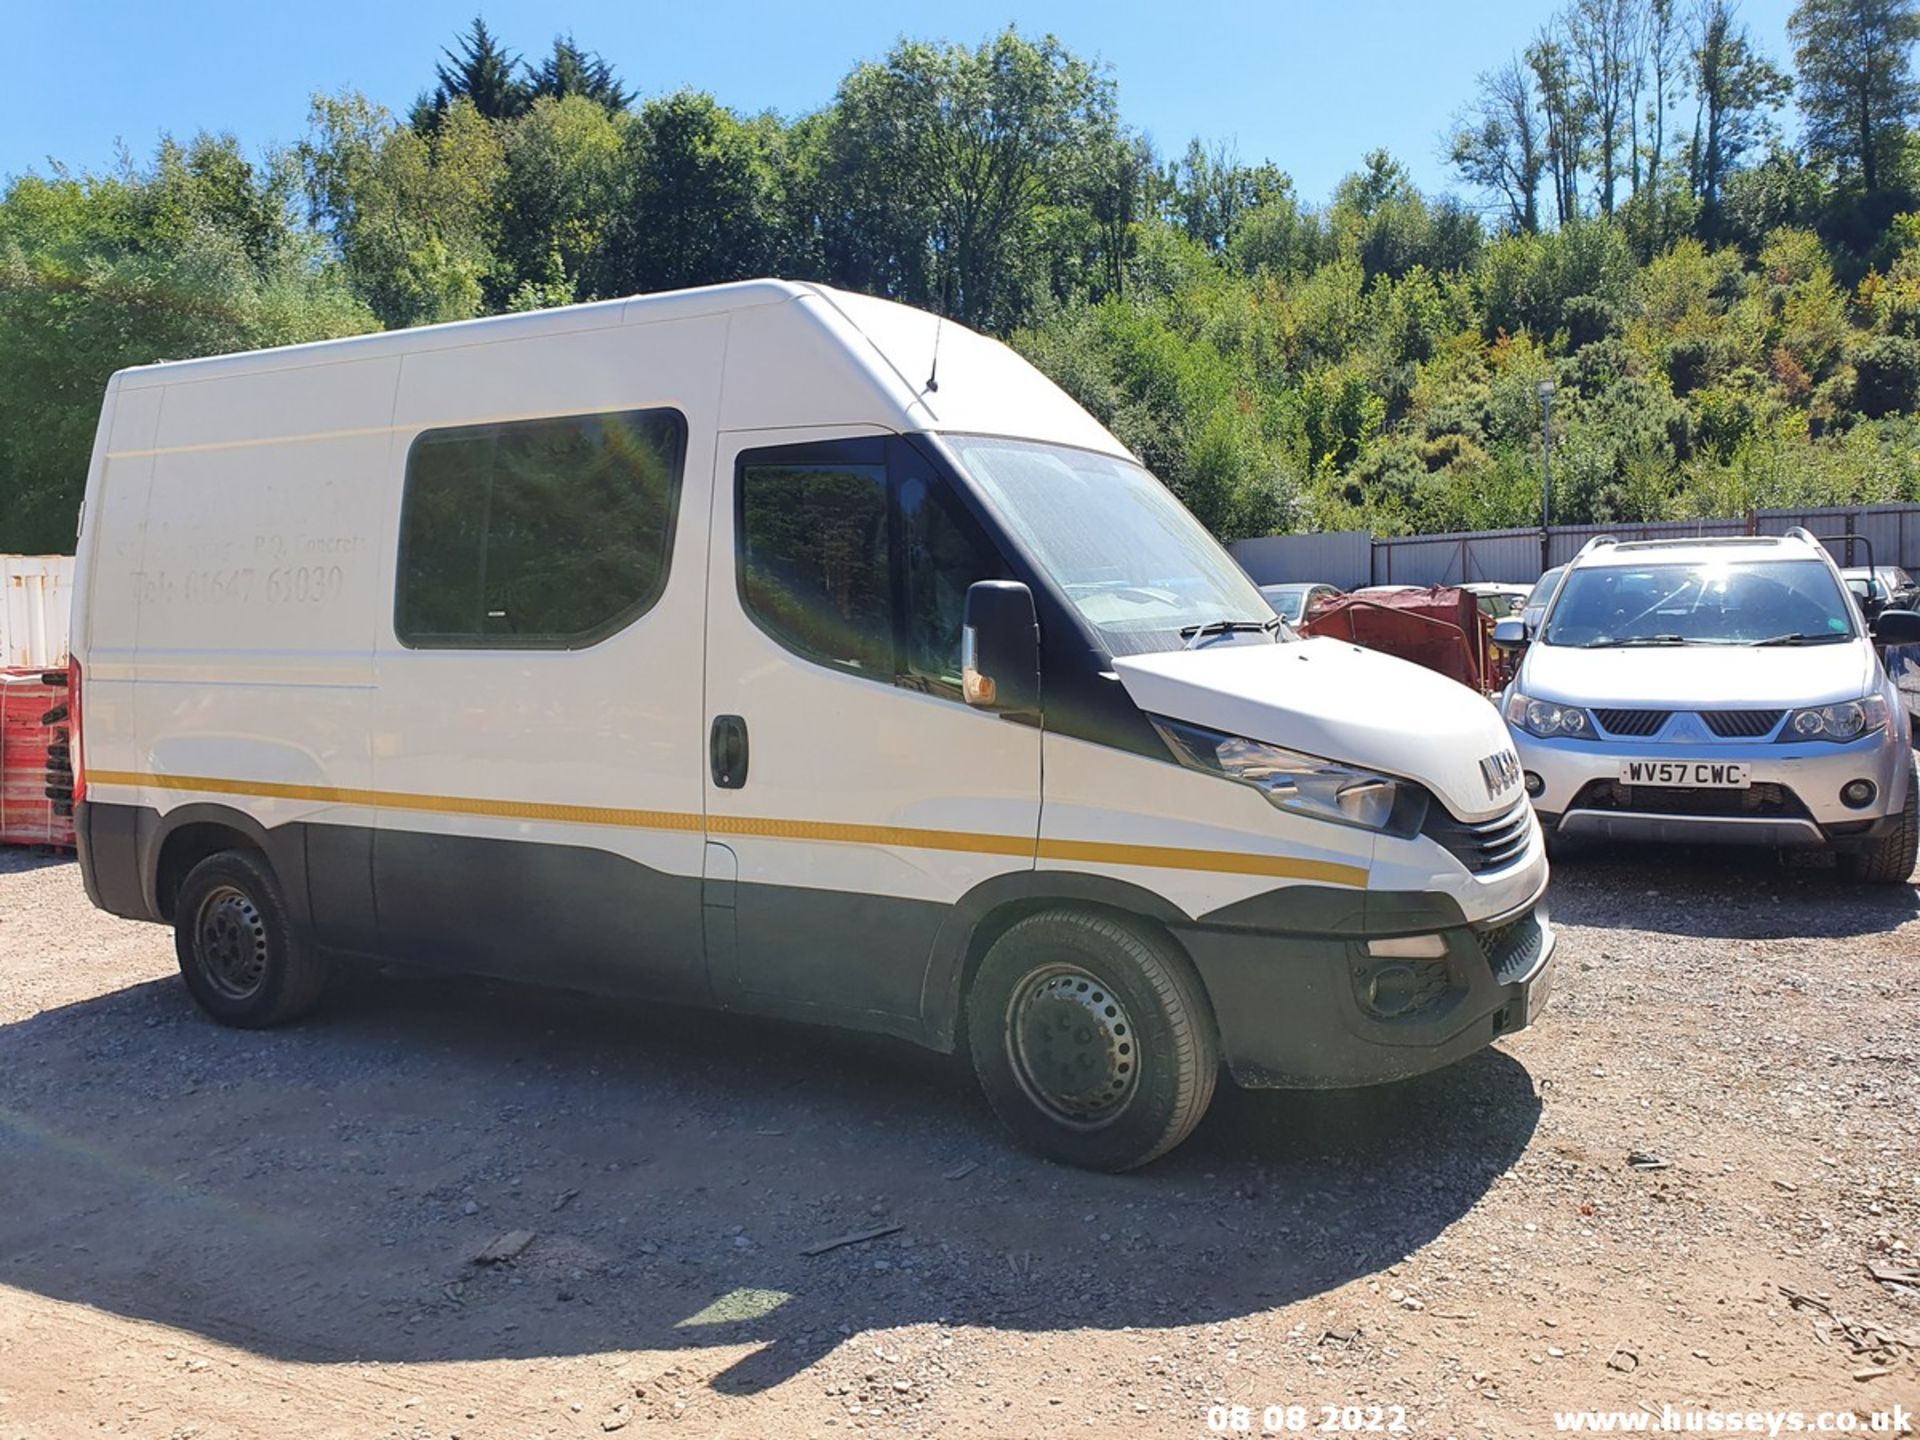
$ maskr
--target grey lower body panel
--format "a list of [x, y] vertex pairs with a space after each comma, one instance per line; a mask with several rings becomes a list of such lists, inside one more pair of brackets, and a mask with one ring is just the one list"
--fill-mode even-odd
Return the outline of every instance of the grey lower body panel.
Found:
[[1692, 816], [1625, 811], [1573, 810], [1562, 816], [1540, 815], [1541, 826], [1550, 834], [1571, 839], [1594, 839], [1619, 842], [1847, 849], [1882, 837], [1898, 823], [1898, 816], [1887, 816], [1843, 828], [1824, 828], [1810, 819], [1795, 817]]
[[[745, 882], [714, 887], [590, 847], [320, 824], [289, 824], [267, 832], [239, 813], [195, 805], [171, 811], [86, 803], [77, 814], [80, 857], [91, 899], [114, 913], [163, 922], [165, 841], [187, 824], [226, 825], [267, 853], [295, 914], [328, 951], [602, 993], [641, 996], [891, 1034], [939, 1049], [952, 1048], [977, 929], [1000, 915], [1057, 905], [1096, 905], [1166, 927], [1188, 950], [1206, 985], [1231, 1073], [1248, 1086], [1341, 1087], [1399, 1079], [1447, 1064], [1528, 1023], [1553, 962], [1553, 933], [1533, 906], [1497, 925], [1469, 925], [1447, 896], [1285, 887], [1193, 922], [1163, 910], [1164, 902], [1102, 877], [1023, 871], [996, 878], [954, 905]], [[1432, 961], [1384, 961], [1368, 955], [1367, 935], [1445, 934], [1448, 954]]]
[[291, 823], [268, 831], [226, 807], [189, 805], [163, 814], [147, 807], [83, 802], [76, 812], [76, 843], [89, 897], [99, 909], [161, 924], [169, 919], [161, 874], [167, 839], [191, 825], [216, 825], [239, 833], [268, 855], [296, 918], [309, 926], [323, 950], [339, 955], [586, 991], [700, 1005], [875, 1031], [933, 1044], [921, 1009], [935, 938], [954, 906], [781, 886], [733, 884], [719, 906], [700, 876], [667, 873], [614, 853], [585, 846], [318, 823]]

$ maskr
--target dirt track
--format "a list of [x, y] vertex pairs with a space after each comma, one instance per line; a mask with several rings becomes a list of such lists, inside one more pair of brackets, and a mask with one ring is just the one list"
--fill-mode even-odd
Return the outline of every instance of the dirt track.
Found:
[[[1349, 1096], [1224, 1093], [1194, 1140], [1148, 1172], [1115, 1178], [1058, 1170], [1009, 1149], [966, 1076], [948, 1062], [882, 1043], [475, 983], [383, 978], [352, 984], [313, 1022], [273, 1035], [221, 1031], [198, 1017], [174, 976], [169, 935], [92, 912], [73, 867], [0, 851], [0, 1436], [580, 1437], [663, 1428], [704, 1436], [1205, 1434], [1212, 1403], [1294, 1405], [1402, 1405], [1415, 1436], [1551, 1434], [1554, 1409], [1672, 1405], [1791, 1410], [1920, 1408], [1920, 1295], [1874, 1282], [1864, 1267], [1920, 1264], [1920, 929], [1914, 892], [1846, 889], [1822, 869], [1716, 857], [1599, 857], [1561, 867], [1552, 902], [1566, 948], [1555, 1002], [1537, 1028], [1450, 1072]], [[514, 1261], [475, 1266], [475, 1251], [514, 1229], [536, 1234]], [[808, 1258], [812, 1243], [890, 1224], [897, 1233]], [[1865, 1326], [1896, 1338], [1856, 1354]], [[1630, 1150], [1671, 1163], [1636, 1170]]]

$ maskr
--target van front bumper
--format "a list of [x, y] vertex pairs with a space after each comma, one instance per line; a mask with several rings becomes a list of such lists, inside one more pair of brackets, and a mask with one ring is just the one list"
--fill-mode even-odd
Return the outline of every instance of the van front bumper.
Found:
[[[1527, 1025], [1540, 1013], [1552, 988], [1558, 941], [1538, 896], [1521, 910], [1493, 921], [1469, 925], [1454, 908], [1451, 921], [1421, 932], [1443, 937], [1446, 954], [1421, 959], [1374, 955], [1368, 943], [1388, 935], [1303, 934], [1203, 926], [1176, 928], [1208, 988], [1228, 1069], [1241, 1086], [1264, 1088], [1348, 1088], [1403, 1079], [1448, 1065]], [[1444, 896], [1407, 897], [1426, 913], [1449, 905]]]

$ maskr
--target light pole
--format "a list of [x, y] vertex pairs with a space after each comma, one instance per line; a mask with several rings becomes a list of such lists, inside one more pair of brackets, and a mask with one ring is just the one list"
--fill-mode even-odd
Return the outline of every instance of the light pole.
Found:
[[1551, 514], [1551, 436], [1550, 419], [1551, 401], [1556, 389], [1555, 381], [1543, 378], [1536, 386], [1542, 410], [1543, 466], [1541, 549], [1541, 563], [1543, 572], [1551, 566], [1551, 543], [1550, 536]]

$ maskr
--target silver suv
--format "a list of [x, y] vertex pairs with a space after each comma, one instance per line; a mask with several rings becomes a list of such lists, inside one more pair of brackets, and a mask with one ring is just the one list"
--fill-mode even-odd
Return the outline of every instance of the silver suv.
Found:
[[1828, 847], [1838, 852], [1843, 873], [1862, 880], [1904, 884], [1913, 872], [1920, 841], [1920, 792], [1911, 751], [1911, 722], [1874, 645], [1920, 641], [1920, 613], [1886, 610], [1871, 633], [1823, 545], [1803, 529], [1778, 537], [1630, 542], [1595, 539], [1571, 562], [1540, 621], [1509, 620], [1495, 627], [1495, 644], [1526, 650], [1502, 703], [1538, 816], [1550, 840], [1562, 837]]

